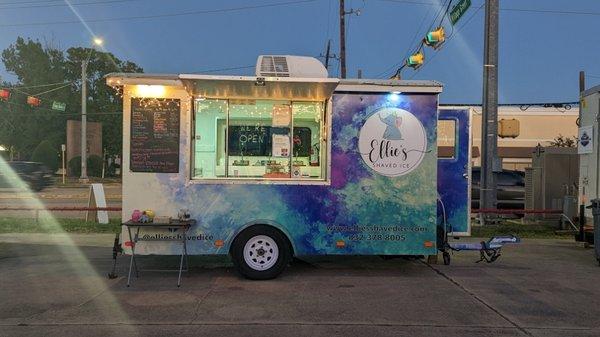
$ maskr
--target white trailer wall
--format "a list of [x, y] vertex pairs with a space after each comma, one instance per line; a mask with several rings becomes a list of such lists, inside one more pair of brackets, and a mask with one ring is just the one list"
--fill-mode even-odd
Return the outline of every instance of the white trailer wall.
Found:
[[[582, 94], [581, 103], [581, 115], [579, 137], [580, 168], [579, 183], [579, 202], [588, 205], [591, 199], [600, 198], [600, 177], [599, 164], [600, 158], [599, 154], [600, 146], [600, 134], [598, 126], [598, 122], [600, 105], [600, 85], [587, 90]], [[592, 127], [591, 144], [587, 143], [586, 147], [591, 146], [591, 152], [587, 153], [581, 153], [589, 151], [582, 150], [581, 136], [583, 131]], [[586, 218], [592, 218], [591, 209], [586, 209]]]

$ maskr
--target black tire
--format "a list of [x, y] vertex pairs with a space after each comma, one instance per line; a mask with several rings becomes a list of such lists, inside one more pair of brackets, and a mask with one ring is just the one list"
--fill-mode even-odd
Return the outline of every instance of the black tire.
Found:
[[[278, 230], [270, 226], [264, 225], [256, 225], [246, 229], [238, 235], [232, 245], [231, 255], [234, 266], [239, 273], [246, 278], [254, 280], [263, 280], [272, 279], [281, 274], [288, 264], [292, 255], [291, 248], [285, 235]], [[275, 261], [268, 269], [260, 270], [254, 268], [245, 261], [244, 250], [247, 243], [251, 240], [255, 240], [260, 236], [265, 236], [271, 239], [275, 243], [278, 253]], [[274, 248], [267, 245], [268, 242], [265, 242], [264, 249], [268, 250]]]

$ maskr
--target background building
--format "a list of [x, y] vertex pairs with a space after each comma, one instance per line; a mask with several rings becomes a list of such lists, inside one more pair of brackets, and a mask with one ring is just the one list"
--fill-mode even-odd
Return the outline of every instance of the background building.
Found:
[[[66, 155], [67, 163], [71, 161], [72, 158], [81, 156], [81, 121], [73, 120], [67, 120], [67, 134]], [[98, 122], [87, 122], [87, 145], [87, 156], [95, 155], [101, 157], [102, 157], [102, 123]]]
[[[516, 137], [498, 137], [498, 153], [503, 163], [503, 168], [521, 170], [531, 166], [531, 155], [537, 145], [550, 146], [552, 141], [559, 136], [568, 137], [575, 140], [578, 130], [577, 124], [579, 105], [560, 105], [544, 107], [540, 106], [531, 106], [499, 105], [498, 110], [499, 124], [503, 125]], [[482, 113], [481, 106], [465, 105], [447, 105], [441, 104], [441, 107], [453, 107], [472, 108], [472, 166], [480, 166]], [[452, 130], [443, 130], [448, 126], [440, 124], [440, 132], [444, 134], [452, 133]]]

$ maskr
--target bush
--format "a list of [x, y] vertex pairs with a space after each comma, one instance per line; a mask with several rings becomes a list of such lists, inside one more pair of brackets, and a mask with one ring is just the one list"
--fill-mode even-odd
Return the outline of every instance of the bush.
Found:
[[[87, 172], [88, 176], [93, 177], [100, 177], [102, 172], [102, 157], [95, 155], [90, 155], [87, 159]], [[81, 175], [81, 156], [76, 156], [71, 159], [68, 164], [69, 174], [73, 176], [77, 177]]]
[[87, 170], [88, 176], [96, 177], [100, 177], [102, 173], [102, 159], [100, 156], [94, 155], [90, 155], [87, 159]]
[[54, 172], [59, 168], [59, 162], [58, 151], [53, 147], [51, 142], [47, 140], [44, 140], [35, 148], [33, 152], [31, 157], [31, 161], [43, 163], [47, 167]]
[[68, 172], [70, 176], [79, 177], [81, 174], [81, 156], [77, 156], [68, 161]]

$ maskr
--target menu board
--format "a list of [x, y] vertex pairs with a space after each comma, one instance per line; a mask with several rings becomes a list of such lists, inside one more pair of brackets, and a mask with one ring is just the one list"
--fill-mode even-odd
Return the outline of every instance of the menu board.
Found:
[[131, 105], [130, 159], [130, 170], [134, 172], [179, 173], [180, 100], [176, 99], [132, 98]]

